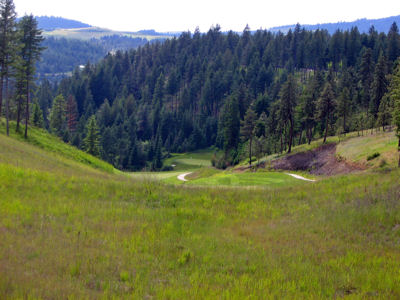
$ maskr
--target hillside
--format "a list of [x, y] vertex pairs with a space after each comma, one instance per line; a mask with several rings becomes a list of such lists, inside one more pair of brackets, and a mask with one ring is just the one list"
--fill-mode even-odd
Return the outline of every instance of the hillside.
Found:
[[260, 299], [266, 297], [289, 298], [329, 298], [349, 296], [360, 298], [371, 297], [380, 299], [400, 297], [397, 271], [400, 267], [400, 253], [397, 246], [399, 234], [399, 170], [336, 177], [309, 184], [277, 187], [271, 190], [209, 187], [170, 186], [153, 180], [128, 177], [95, 169], [79, 159], [79, 152], [40, 130], [32, 129], [32, 138], [28, 143], [16, 135], [9, 138], [0, 133], [0, 258], [0, 298], [130, 298], [183, 299], [226, 298], [237, 299], [249, 296]]
[[120, 31], [116, 31], [108, 29], [97, 27], [92, 27], [85, 28], [75, 28], [57, 29], [52, 31], [44, 32], [45, 36], [58, 37], [62, 37], [67, 38], [84, 40], [99, 39], [103, 37], [110, 36], [115, 36], [135, 38], [140, 38], [145, 39], [150, 41], [153, 40], [170, 38], [173, 36], [170, 34], [166, 34], [158, 33], [154, 31], [142, 31], [136, 32]]
[[72, 20], [60, 17], [48, 16], [37, 16], [35, 17], [38, 22], [38, 27], [45, 31], [52, 31], [58, 29], [63, 29], [82, 28], [86, 28], [91, 27], [91, 25], [80, 22], [81, 21]]
[[149, 42], [159, 41], [163, 41], [174, 36], [172, 33], [159, 33], [153, 30], [144, 30], [137, 32], [121, 32], [92, 26], [81, 22], [58, 17], [35, 17], [38, 22], [38, 27], [44, 30], [43, 34], [46, 39], [43, 43], [44, 51], [41, 59], [37, 64], [38, 81], [45, 79], [55, 82], [71, 75], [76, 68], [89, 62], [93, 64], [98, 62], [110, 52], [113, 53], [118, 50], [125, 50], [134, 49], [143, 46]]
[[111, 174], [120, 173], [110, 165], [101, 160], [75, 148], [63, 142], [58, 138], [41, 129], [32, 127], [29, 132], [29, 136], [27, 140], [23, 139], [23, 134], [15, 133], [15, 123], [11, 122], [11, 137], [5, 137], [5, 121], [0, 118], [0, 135], [1, 133], [0, 146], [1, 150], [0, 163], [6, 164], [10, 163], [22, 168], [40, 171], [45, 171], [61, 175], [70, 174], [72, 170], [78, 171], [77, 173], [96, 175], [101, 175], [103, 172]]
[[[301, 26], [308, 30], [315, 30], [320, 29], [327, 30], [330, 34], [334, 34], [338, 30], [344, 31], [349, 30], [356, 26], [361, 33], [368, 33], [372, 25], [378, 32], [387, 33], [394, 22], [400, 25], [400, 15], [385, 18], [377, 19], [361, 19], [354, 21], [350, 22], [346, 22], [328, 23], [311, 25], [307, 24], [301, 24]], [[275, 27], [268, 29], [274, 32], [282, 31], [280, 32], [287, 33], [290, 29], [293, 31], [297, 25], [288, 25]]]
[[[163, 169], [160, 157], [169, 153], [182, 153], [213, 147], [223, 150], [224, 154], [215, 165], [222, 169], [234, 165], [248, 156], [250, 136], [254, 143], [253, 156], [263, 156], [281, 152], [290, 152], [294, 146], [302, 145], [317, 139], [367, 129], [373, 126], [391, 126], [394, 103], [394, 98], [389, 96], [395, 88], [394, 79], [400, 77], [400, 70], [396, 61], [400, 54], [400, 36], [395, 26], [388, 35], [374, 32], [364, 35], [356, 30], [340, 32], [330, 35], [324, 31], [310, 31], [298, 29], [286, 35], [260, 30], [253, 34], [247, 29], [241, 35], [233, 32], [224, 35], [217, 26], [205, 34], [198, 33], [183, 33], [179, 38], [169, 39], [162, 43], [149, 44], [144, 47], [107, 56], [97, 64], [76, 72], [73, 76], [62, 81], [52, 92], [53, 99], [60, 94], [66, 99], [76, 100], [78, 118], [85, 122], [90, 115], [95, 115], [101, 134], [102, 158], [118, 168], [131, 171]], [[82, 131], [69, 136], [82, 148]], [[48, 110], [51, 100], [46, 99], [47, 105], [43, 105], [44, 118], [48, 119]], [[247, 121], [254, 130], [247, 129], [251, 136], [243, 134]]]

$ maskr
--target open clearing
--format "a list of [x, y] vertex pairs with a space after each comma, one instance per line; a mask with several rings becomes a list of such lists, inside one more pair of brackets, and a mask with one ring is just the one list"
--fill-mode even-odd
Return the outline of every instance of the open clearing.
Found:
[[[33, 145], [34, 139], [27, 143], [15, 135], [11, 138], [0, 135], [0, 299], [97, 299], [101, 298], [156, 299], [243, 299], [288, 298], [327, 299], [347, 297], [356, 298], [392, 299], [400, 297], [400, 246], [400, 170], [380, 170], [353, 175], [338, 176], [311, 183], [303, 182], [282, 173], [254, 172], [232, 173], [228, 184], [248, 184], [250, 174], [261, 181], [266, 175], [275, 177], [274, 187], [251, 189], [213, 186], [197, 187], [189, 181], [180, 186], [164, 184], [160, 181], [123, 175], [98, 164], [96, 160], [46, 134], [33, 128], [32, 136], [38, 135], [52, 147], [46, 148]], [[187, 177], [196, 180], [204, 180], [208, 176], [217, 183], [228, 182], [224, 177], [228, 174], [204, 167]], [[287, 179], [294, 184], [282, 184]]]

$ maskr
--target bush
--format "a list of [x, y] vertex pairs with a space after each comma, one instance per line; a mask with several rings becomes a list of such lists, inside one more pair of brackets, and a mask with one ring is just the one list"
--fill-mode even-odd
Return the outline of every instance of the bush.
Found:
[[373, 160], [374, 159], [380, 156], [380, 153], [377, 152], [367, 157], [367, 161]]

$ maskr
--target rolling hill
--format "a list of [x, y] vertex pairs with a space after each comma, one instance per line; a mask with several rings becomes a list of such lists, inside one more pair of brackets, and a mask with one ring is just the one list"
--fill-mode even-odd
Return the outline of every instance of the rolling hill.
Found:
[[37, 16], [36, 19], [38, 22], [38, 27], [45, 31], [50, 31], [58, 29], [63, 29], [82, 28], [86, 28], [91, 27], [91, 25], [74, 20], [72, 20], [60, 17], [46, 16]]
[[[356, 26], [361, 33], [368, 33], [369, 30], [373, 25], [377, 31], [387, 33], [394, 22], [400, 25], [400, 15], [391, 17], [376, 19], [360, 19], [355, 21], [349, 22], [326, 23], [320, 24], [311, 25], [307, 24], [301, 24], [301, 26], [308, 30], [313, 30], [322, 29], [327, 30], [331, 34], [338, 30], [344, 31], [349, 30]], [[292, 31], [296, 26], [295, 24], [289, 25], [275, 27], [268, 29], [273, 32], [280, 31], [284, 33], [288, 32], [291, 28]]]
[[81, 65], [85, 65], [87, 62], [96, 63], [102, 59], [107, 53], [122, 50], [134, 49], [149, 42], [163, 41], [174, 36], [174, 33], [159, 33], [153, 30], [143, 30], [136, 32], [121, 32], [93, 26], [78, 21], [66, 19], [59, 17], [46, 17], [35, 17], [39, 23], [39, 28], [44, 29], [43, 34], [46, 39], [42, 45], [47, 48], [43, 53], [41, 61], [38, 62], [37, 67], [38, 77], [40, 80], [45, 79], [52, 81], [57, 81], [65, 77], [70, 76], [72, 71], [77, 67]]

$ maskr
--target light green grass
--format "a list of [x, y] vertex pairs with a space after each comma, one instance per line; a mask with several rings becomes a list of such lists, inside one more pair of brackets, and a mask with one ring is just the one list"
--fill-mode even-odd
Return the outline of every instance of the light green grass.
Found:
[[[344, 157], [348, 160], [363, 164], [369, 167], [376, 167], [382, 164], [383, 159], [387, 165], [393, 166], [397, 166], [398, 158], [397, 148], [398, 140], [394, 132], [385, 132], [381, 131], [379, 132], [375, 132], [372, 136], [369, 132], [364, 136], [356, 137], [347, 140], [339, 144], [337, 148], [337, 154], [338, 154]], [[367, 161], [367, 157], [375, 153], [380, 153], [379, 157], [370, 161]]]
[[181, 171], [191, 170], [200, 168], [205, 167], [211, 166], [211, 160], [214, 153], [214, 149], [203, 149], [205, 150], [200, 150], [192, 152], [180, 154], [178, 153], [171, 154], [171, 157], [166, 159], [163, 164], [169, 166], [175, 165], [174, 170]]
[[[256, 189], [165, 185], [156, 180], [139, 179], [108, 173], [25, 142], [6, 138], [0, 134], [3, 146], [14, 141], [14, 150], [7, 155], [7, 163], [0, 162], [0, 299], [273, 299], [327, 299], [347, 297], [354, 299], [400, 299], [400, 250], [398, 245], [400, 236], [400, 171], [367, 173], [330, 178], [313, 184], [306, 183], [267, 189]], [[40, 154], [42, 164], [53, 165], [54, 169], [42, 168], [32, 159]], [[56, 171], [65, 164], [62, 172]]]
[[262, 186], [270, 188], [280, 187], [285, 186], [291, 186], [305, 183], [288, 175], [283, 173], [275, 172], [253, 172], [235, 173], [229, 172], [222, 172], [213, 175], [209, 177], [205, 177], [187, 182], [186, 184], [212, 186]]
[[5, 136], [6, 131], [4, 121], [0, 119], [0, 161], [6, 163], [13, 163], [19, 166], [25, 167], [34, 166], [38, 169], [59, 172], [63, 172], [69, 169], [74, 170], [77, 166], [81, 169], [85, 168], [89, 172], [93, 172], [93, 168], [104, 171], [108, 173], [121, 173], [109, 164], [78, 149], [61, 141], [59, 138], [50, 134], [44, 130], [32, 127], [29, 128], [28, 139], [24, 139], [23, 133], [15, 133], [15, 123], [11, 121], [10, 128], [10, 137]]

